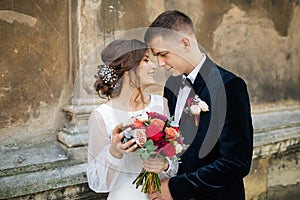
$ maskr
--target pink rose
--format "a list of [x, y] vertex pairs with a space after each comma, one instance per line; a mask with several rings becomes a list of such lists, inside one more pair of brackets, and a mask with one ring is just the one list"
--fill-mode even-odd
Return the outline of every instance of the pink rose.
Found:
[[137, 145], [140, 147], [142, 147], [147, 140], [146, 134], [144, 129], [135, 129], [133, 132], [133, 136]]
[[165, 125], [165, 122], [163, 120], [156, 118], [150, 120], [150, 125], [157, 126], [158, 127], [160, 131], [162, 131]]
[[164, 155], [170, 158], [174, 156], [176, 154], [176, 150], [175, 146], [171, 143], [167, 144], [167, 145], [163, 147], [162, 152]]

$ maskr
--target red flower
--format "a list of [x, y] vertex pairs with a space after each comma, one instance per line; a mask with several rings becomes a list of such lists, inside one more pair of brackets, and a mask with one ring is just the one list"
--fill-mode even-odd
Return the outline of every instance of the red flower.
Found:
[[187, 105], [190, 107], [191, 106], [193, 102], [193, 98], [188, 98], [187, 101]]
[[163, 154], [170, 158], [174, 156], [176, 154], [176, 150], [174, 145], [172, 143], [168, 143], [167, 145], [163, 147], [162, 152]]
[[168, 117], [165, 116], [155, 112], [147, 112], [147, 113], [149, 117], [149, 118], [154, 119], [152, 118], [157, 118], [163, 120], [164, 122], [168, 121]]
[[136, 119], [133, 124], [134, 129], [140, 129], [145, 127], [145, 126], [144, 122], [138, 119]]
[[152, 139], [154, 141], [156, 141], [160, 139], [163, 135], [162, 131], [155, 125], [150, 124], [146, 129], [146, 132], [147, 138]]
[[154, 141], [154, 145], [158, 147], [156, 151], [157, 154], [158, 152], [158, 154], [162, 151], [163, 147], [167, 145], [168, 144], [166, 140], [164, 139], [161, 139]]
[[153, 125], [159, 128], [160, 131], [162, 131], [165, 125], [165, 122], [163, 120], [156, 118], [150, 120], [150, 125]]

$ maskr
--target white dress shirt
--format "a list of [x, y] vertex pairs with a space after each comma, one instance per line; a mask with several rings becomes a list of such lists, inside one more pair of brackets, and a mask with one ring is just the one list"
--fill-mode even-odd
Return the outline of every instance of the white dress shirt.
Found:
[[[181, 89], [180, 87], [177, 99], [175, 111], [174, 116], [174, 120], [178, 125], [186, 102], [186, 101], [191, 90], [191, 88], [186, 85]], [[204, 54], [202, 54], [203, 56], [200, 62], [193, 70], [188, 76], [183, 75], [182, 74], [183, 78], [188, 78], [191, 82], [193, 84], [202, 66], [206, 59], [206, 55]]]

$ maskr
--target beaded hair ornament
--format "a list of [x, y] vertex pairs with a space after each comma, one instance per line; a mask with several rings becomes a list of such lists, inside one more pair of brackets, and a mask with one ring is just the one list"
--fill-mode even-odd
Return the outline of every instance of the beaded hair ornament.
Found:
[[116, 73], [114, 68], [112, 68], [107, 65], [99, 65], [98, 68], [100, 69], [98, 73], [99, 77], [103, 80], [105, 84], [110, 84], [115, 90], [115, 88], [119, 88], [120, 86], [119, 80], [117, 84], [114, 84], [118, 77]]

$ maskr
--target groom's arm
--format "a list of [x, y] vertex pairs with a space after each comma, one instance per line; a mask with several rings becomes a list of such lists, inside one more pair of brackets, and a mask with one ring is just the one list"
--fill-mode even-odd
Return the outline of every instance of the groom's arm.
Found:
[[252, 158], [253, 142], [253, 131], [251, 117], [249, 98], [246, 85], [242, 79], [235, 77], [229, 81], [225, 86], [227, 101], [227, 106], [225, 123], [218, 141], [220, 157], [208, 165], [202, 167], [191, 173], [186, 173], [174, 177], [169, 180], [169, 186], [173, 199], [183, 199], [196, 196], [194, 195], [205, 195], [216, 192], [216, 190], [237, 182], [242, 180], [249, 172]]

